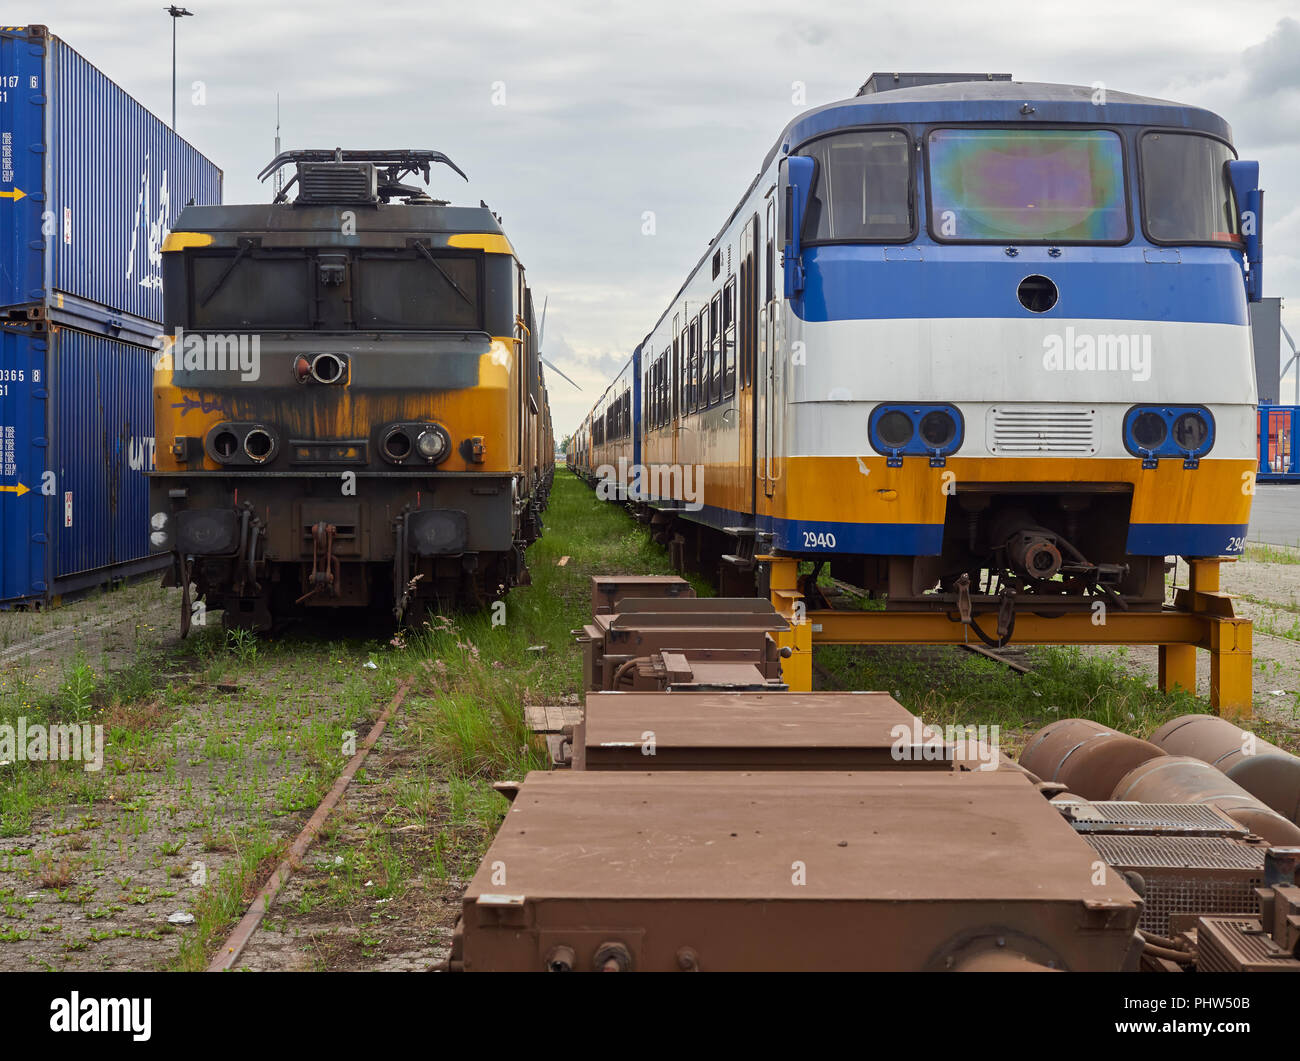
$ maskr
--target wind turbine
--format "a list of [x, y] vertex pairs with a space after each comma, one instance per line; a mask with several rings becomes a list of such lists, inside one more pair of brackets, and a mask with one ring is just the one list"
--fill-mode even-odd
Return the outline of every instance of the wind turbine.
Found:
[[582, 388], [562, 371], [558, 366], [541, 354], [544, 332], [546, 313], [549, 300], [549, 294], [544, 301], [543, 312], [539, 329], [538, 344], [538, 351], [540, 360], [577, 389], [582, 391]]

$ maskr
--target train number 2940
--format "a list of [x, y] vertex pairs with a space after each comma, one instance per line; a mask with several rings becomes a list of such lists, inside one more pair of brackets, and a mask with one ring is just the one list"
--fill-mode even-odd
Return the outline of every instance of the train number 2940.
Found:
[[1226, 552], [1230, 554], [1242, 552], [1245, 548], [1246, 540], [1245, 536], [1233, 536], [1229, 538]]
[[803, 548], [828, 548], [832, 549], [836, 547], [836, 538], [833, 533], [823, 532], [803, 531]]

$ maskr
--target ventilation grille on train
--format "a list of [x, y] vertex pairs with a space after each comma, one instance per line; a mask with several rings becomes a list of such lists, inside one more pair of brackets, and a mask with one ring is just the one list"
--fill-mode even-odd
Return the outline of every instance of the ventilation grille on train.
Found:
[[1128, 801], [1057, 802], [1057, 807], [1077, 831], [1093, 833], [1130, 833], [1235, 836], [1245, 836], [1248, 830], [1216, 808], [1207, 805], [1185, 804], [1157, 804]]
[[1263, 886], [1265, 847], [1229, 838], [1172, 836], [1088, 834], [1085, 839], [1116, 871], [1132, 870], [1141, 875], [1146, 885], [1140, 928], [1166, 935], [1171, 913], [1241, 915], [1258, 915], [1259, 903], [1254, 889]]
[[343, 163], [335, 162], [317, 163], [298, 162], [298, 185], [297, 202], [314, 204], [349, 203], [372, 203], [378, 201], [376, 168], [371, 163]]
[[994, 407], [989, 414], [989, 447], [991, 452], [999, 454], [1039, 454], [1088, 456], [1096, 453], [1098, 446], [1097, 410], [1089, 408], [1063, 408], [1059, 406], [1020, 406]]
[[1283, 951], [1262, 928], [1258, 918], [1206, 918], [1197, 931], [1197, 972], [1292, 971], [1300, 970], [1300, 961]]

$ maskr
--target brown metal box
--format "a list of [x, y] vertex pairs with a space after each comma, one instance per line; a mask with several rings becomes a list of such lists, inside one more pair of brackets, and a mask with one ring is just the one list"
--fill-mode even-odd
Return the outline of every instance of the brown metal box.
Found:
[[644, 576], [619, 575], [615, 576], [591, 576], [592, 592], [591, 602], [593, 615], [605, 614], [617, 611], [617, 605], [625, 598], [666, 598], [675, 599], [696, 598], [695, 591], [686, 580], [678, 576]]
[[886, 693], [602, 693], [588, 693], [583, 721], [575, 728], [573, 768], [592, 770], [872, 770], [886, 768], [952, 769], [952, 745], [916, 739], [920, 721]]
[[1001, 772], [610, 772], [529, 773], [463, 899], [463, 919], [451, 966], [469, 971], [541, 970], [555, 966], [587, 970], [617, 954], [634, 970], [936, 970], [970, 965], [981, 956], [1020, 951], [1039, 964], [1074, 970], [1116, 970], [1134, 966], [1138, 899], [1115, 873], [1094, 884], [1094, 852], [1022, 776]]

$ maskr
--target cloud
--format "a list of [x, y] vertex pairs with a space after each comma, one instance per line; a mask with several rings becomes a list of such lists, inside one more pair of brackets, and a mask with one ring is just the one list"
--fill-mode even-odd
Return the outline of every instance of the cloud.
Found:
[[[317, 0], [309, 6], [265, 4], [264, 0], [200, 0], [178, 27], [179, 132], [225, 169], [226, 201], [268, 201], [268, 188], [254, 179], [273, 151], [276, 93], [281, 97], [284, 147], [407, 146], [443, 149], [471, 176], [468, 187], [450, 172], [436, 172], [432, 194], [471, 204], [484, 199], [501, 215], [540, 298], [548, 294], [547, 355], [585, 388], [582, 394], [553, 379], [557, 434], [567, 434], [654, 323], [732, 209], [781, 129], [796, 112], [791, 82], [804, 82], [808, 108], [851, 95], [873, 70], [1008, 70], [1021, 79], [1093, 84], [1205, 106], [1231, 121], [1242, 157], [1259, 158], [1265, 188], [1266, 292], [1300, 294], [1297, 207], [1300, 203], [1300, 27], [1290, 0], [1252, 0], [1250, 21], [1219, 0], [1153, 2], [1044, 0], [1025, 13], [955, 0], [885, 10], [833, 0], [804, 0], [796, 14], [786, 0], [732, 0], [719, 4], [663, 0], [650, 11], [641, 0], [503, 0], [474, 5], [392, 0], [359, 9], [340, 0]], [[43, 0], [43, 20], [158, 115], [170, 113], [171, 20], [159, 8], [124, 9], [95, 0]], [[206, 85], [207, 105], [191, 106], [188, 87], [196, 79]], [[1293, 334], [1300, 335], [1300, 302], [1283, 311]], [[655, 235], [642, 235], [645, 212], [654, 213]], [[505, 84], [505, 106], [493, 105], [497, 82]]]

